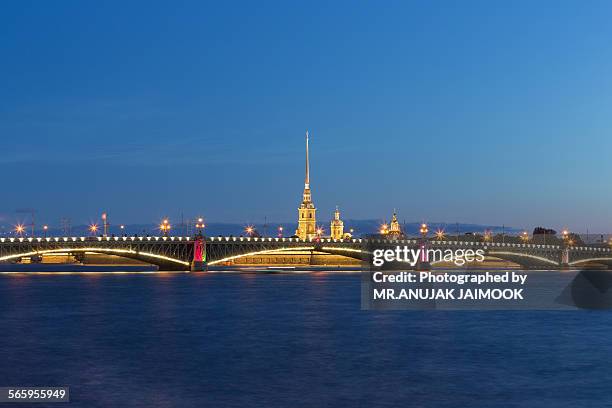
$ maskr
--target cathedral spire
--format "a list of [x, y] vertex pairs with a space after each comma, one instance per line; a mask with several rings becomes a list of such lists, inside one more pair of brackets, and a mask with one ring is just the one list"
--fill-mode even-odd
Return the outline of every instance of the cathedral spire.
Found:
[[306, 160], [305, 179], [305, 188], [308, 189], [309, 187], [309, 133], [307, 129], [306, 134]]
[[303, 203], [307, 204], [311, 202], [312, 198], [311, 197], [311, 193], [309, 179], [309, 133], [310, 132], [306, 131], [306, 150], [305, 173], [305, 182], [303, 196]]
[[306, 135], [306, 152], [305, 175], [305, 183], [302, 202], [298, 210], [298, 229], [296, 230], [296, 234], [301, 240], [312, 239], [316, 236], [316, 209], [312, 200], [311, 192], [309, 182], [309, 133], [307, 130]]

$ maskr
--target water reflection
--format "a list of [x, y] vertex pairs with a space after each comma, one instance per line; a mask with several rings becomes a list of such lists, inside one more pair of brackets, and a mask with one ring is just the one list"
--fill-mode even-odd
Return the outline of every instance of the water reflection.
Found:
[[258, 407], [283, 406], [299, 407], [360, 405], [369, 406], [416, 406], [439, 407], [464, 406], [500, 407], [515, 406], [605, 406], [609, 404], [608, 384], [612, 374], [608, 363], [612, 345], [609, 341], [612, 316], [608, 313], [513, 311], [361, 311], [360, 306], [360, 275], [325, 273], [309, 274], [165, 273], [157, 275], [141, 274], [73, 275], [0, 276], [0, 319], [3, 329], [0, 339], [0, 377], [14, 384], [58, 384], [71, 386], [73, 406], [166, 407], [241, 406]]

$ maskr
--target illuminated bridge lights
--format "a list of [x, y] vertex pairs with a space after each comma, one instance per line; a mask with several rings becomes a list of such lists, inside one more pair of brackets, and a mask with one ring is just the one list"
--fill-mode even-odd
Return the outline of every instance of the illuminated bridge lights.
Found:
[[[188, 245], [193, 245], [194, 238], [179, 236], [123, 237], [66, 237], [29, 238], [15, 237], [0, 238], [1, 250], [0, 261], [48, 253], [57, 253], [62, 251], [79, 252], [85, 251], [120, 255], [124, 254], [134, 258], [157, 260], [174, 263], [184, 266], [190, 265], [191, 249]], [[315, 249], [331, 253], [364, 253], [356, 247], [363, 239], [340, 240], [324, 238], [319, 241], [280, 237], [235, 237], [223, 236], [206, 238], [206, 242], [211, 244], [212, 265], [251, 255], [285, 253]], [[600, 247], [578, 246], [568, 248], [558, 245], [548, 245], [521, 243], [483, 242], [452, 241], [448, 240], [438, 241], [428, 241], [432, 247], [442, 248], [446, 246], [464, 248], [484, 248], [490, 255], [513, 261], [523, 259], [527, 265], [535, 263], [554, 265], [559, 265], [556, 252], [567, 249], [571, 252], [571, 265], [589, 261], [607, 263], [612, 263], [611, 247]], [[406, 239], [393, 241], [382, 239], [372, 239], [372, 244], [389, 245], [417, 245], [417, 239]], [[80, 244], [86, 248], [79, 248]], [[219, 257], [223, 259], [214, 260]]]
[[328, 247], [322, 247], [321, 249], [324, 251], [335, 251], [350, 252], [359, 253], [363, 253], [365, 252], [359, 249], [348, 248]]
[[590, 258], [586, 259], [582, 259], [573, 261], [568, 264], [572, 266], [582, 263], [593, 262], [603, 262], [601, 261], [608, 262], [612, 262], [612, 259], [610, 258]]
[[239, 258], [251, 256], [268, 254], [289, 253], [296, 251], [311, 251], [316, 249], [313, 247], [284, 247], [286, 248], [272, 249], [250, 252], [248, 253], [235, 255], [210, 262], [207, 264], [214, 265], [231, 261]]
[[520, 253], [507, 252], [499, 251], [491, 251], [487, 254], [491, 256], [501, 255], [512, 256], [521, 257], [525, 257], [533, 259], [556, 266], [557, 262], [551, 260], [546, 258], [530, 254]]
[[19, 258], [37, 255], [41, 255], [54, 253], [71, 252], [90, 252], [99, 253], [122, 254], [130, 254], [153, 258], [167, 261], [177, 263], [182, 265], [189, 266], [189, 262], [184, 261], [162, 255], [128, 249], [107, 248], [95, 247], [90, 247], [88, 248], [65, 248], [44, 250], [34, 251], [0, 257], [0, 261], [4, 261]]

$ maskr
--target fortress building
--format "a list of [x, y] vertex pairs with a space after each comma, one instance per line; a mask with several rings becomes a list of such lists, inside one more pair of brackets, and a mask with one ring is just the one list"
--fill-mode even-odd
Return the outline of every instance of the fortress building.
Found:
[[296, 231], [296, 235], [303, 240], [316, 238], [316, 209], [312, 200], [309, 179], [309, 135], [307, 130], [306, 135], [306, 158], [305, 181], [302, 203], [298, 209], [298, 227]]
[[330, 226], [331, 236], [332, 239], [343, 239], [344, 237], [344, 226], [343, 222], [340, 218], [340, 213], [338, 207], [336, 207], [336, 209], [334, 213], [334, 218], [331, 222]]

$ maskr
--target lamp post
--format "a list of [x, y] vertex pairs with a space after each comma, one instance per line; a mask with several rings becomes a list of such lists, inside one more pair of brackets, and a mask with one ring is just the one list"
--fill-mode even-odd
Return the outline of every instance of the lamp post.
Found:
[[428, 227], [426, 223], [422, 223], [420, 228], [420, 232], [424, 241], [427, 237], [428, 231]]
[[164, 236], [168, 236], [168, 234], [171, 228], [171, 226], [168, 219], [166, 218], [164, 219], [163, 219], [160, 225], [160, 229], [162, 232]]
[[108, 213], [104, 212], [101, 217], [103, 222], [103, 237], [107, 237], [108, 235], [109, 224], [107, 218], [107, 214]]
[[570, 234], [568, 230], [566, 229], [565, 228], [562, 232], [562, 238], [566, 245], [570, 244], [571, 240], [570, 239]]
[[25, 228], [23, 224], [17, 224], [15, 227], [15, 232], [22, 238], [25, 231]]
[[429, 231], [427, 223], [422, 223], [420, 227], [419, 231], [421, 235], [421, 238], [419, 246], [422, 251], [422, 255], [417, 262], [416, 267], [416, 271], [427, 271], [431, 270], [431, 266], [428, 253], [427, 238], [428, 231]]
[[92, 236], [96, 236], [98, 229], [98, 225], [96, 224], [92, 224], [89, 226], [89, 230]]
[[43, 225], [44, 237], [45, 238], [47, 238], [48, 225]]
[[195, 224], [196, 232], [197, 230], [197, 235], [201, 236], [204, 228], [205, 228], [205, 225], [203, 217], [198, 217]]
[[561, 264], [562, 268], [566, 269], [570, 267], [569, 262], [569, 253], [570, 247], [573, 243], [570, 238], [570, 232], [566, 229], [565, 228], [562, 232], [562, 236], [563, 242], [564, 243], [561, 258]]
[[278, 228], [278, 237], [281, 238], [283, 237], [283, 228], [284, 227], [280, 226]]
[[315, 239], [318, 243], [321, 239], [322, 235], [324, 231], [322, 227], [320, 226], [318, 226], [315, 230], [316, 235]]
[[380, 226], [380, 230], [379, 231], [381, 235], [385, 235], [388, 234], [388, 224], [384, 223]]

